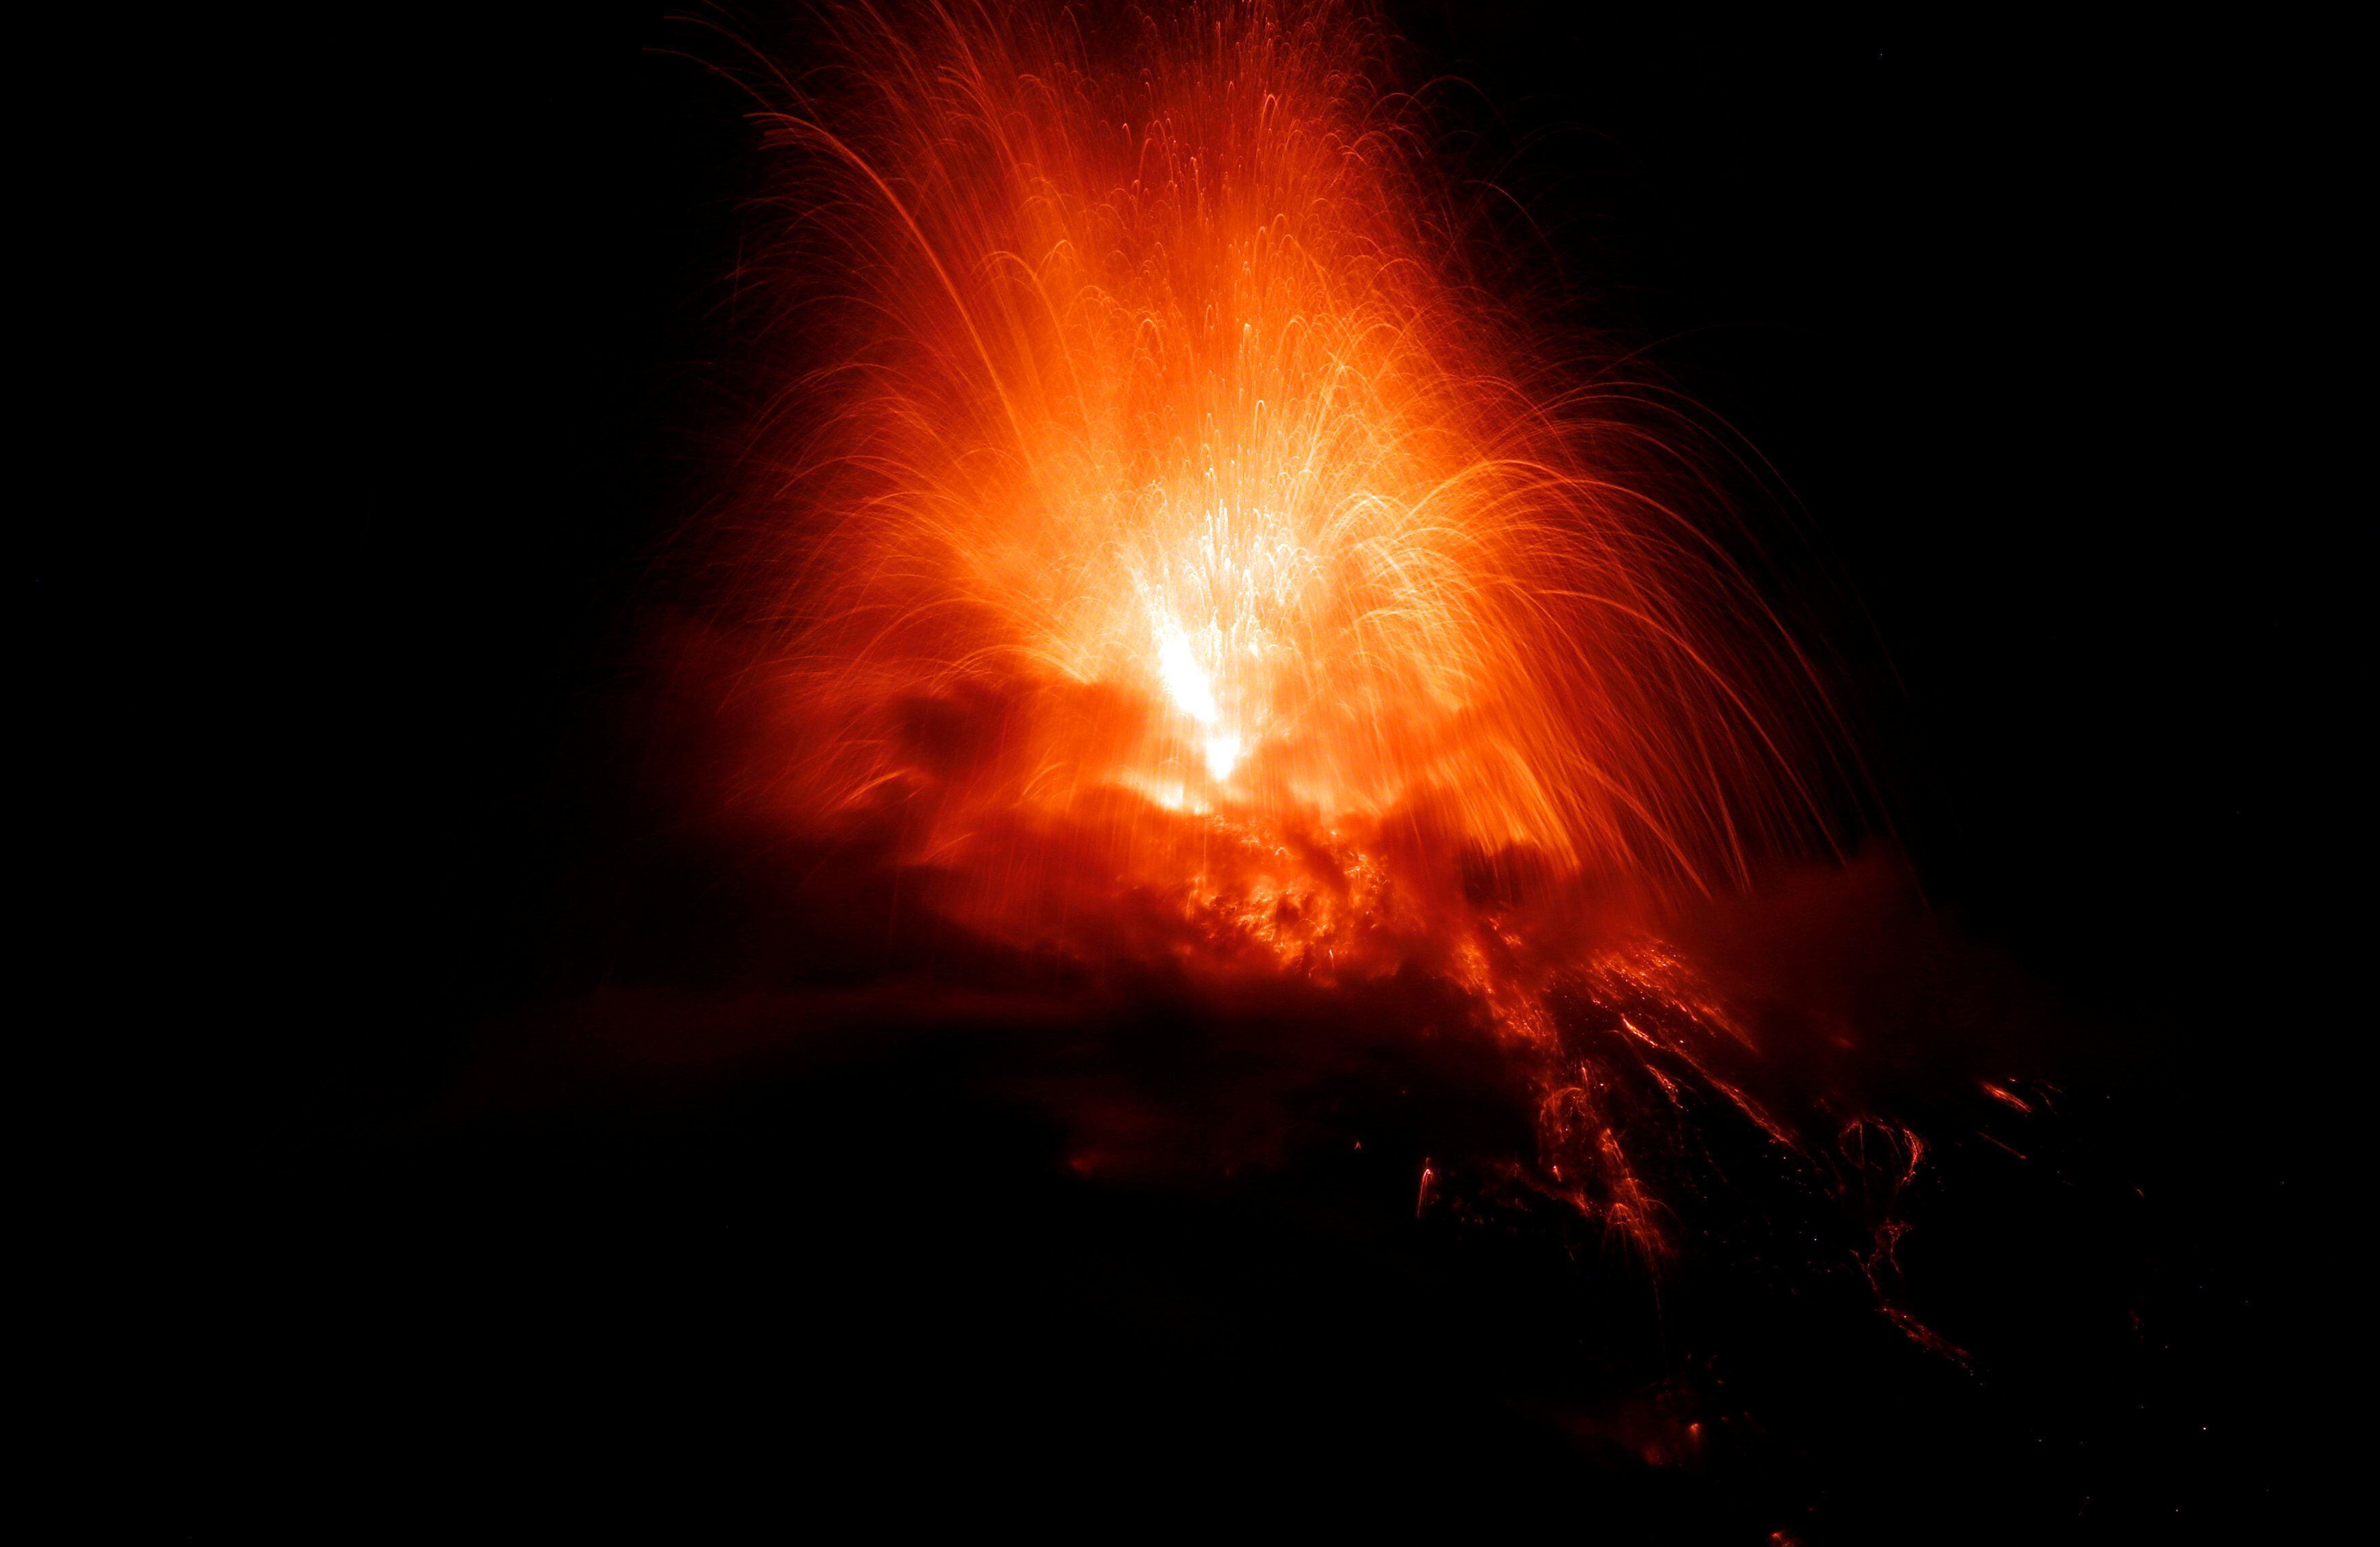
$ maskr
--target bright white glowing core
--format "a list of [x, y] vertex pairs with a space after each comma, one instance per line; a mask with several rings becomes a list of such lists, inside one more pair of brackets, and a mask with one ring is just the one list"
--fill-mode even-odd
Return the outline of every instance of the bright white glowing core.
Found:
[[1167, 630], [1160, 640], [1160, 670], [1164, 686], [1179, 709], [1204, 725], [1213, 726], [1220, 717], [1208, 676], [1196, 661], [1185, 638], [1177, 630]]
[[1160, 630], [1159, 669], [1161, 682], [1177, 708], [1209, 732], [1202, 743], [1208, 771], [1216, 781], [1227, 779], [1244, 755], [1242, 737], [1221, 726], [1221, 716], [1209, 676], [1196, 659], [1188, 640], [1178, 627], [1168, 627]]

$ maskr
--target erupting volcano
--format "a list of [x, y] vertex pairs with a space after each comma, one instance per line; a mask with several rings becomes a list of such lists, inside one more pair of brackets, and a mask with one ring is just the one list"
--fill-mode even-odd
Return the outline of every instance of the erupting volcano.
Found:
[[[41, 1170], [106, 1180], [34, 1254], [93, 1323], [58, 1333], [99, 1419], [57, 1424], [181, 1535], [283, 1516], [363, 1538], [510, 1515], [668, 1540], [1014, 1519], [1113, 1539], [1309, 1520], [1335, 1534], [1737, 1543], [2274, 1536], [2337, 1362], [2338, 1282], [2292, 1253], [2337, 1236], [2307, 1074], [2350, 1022], [2322, 993], [2333, 906], [2283, 855], [2334, 870], [2357, 815], [2306, 796], [2302, 715], [2304, 570], [2339, 502], [2289, 490], [2333, 402], [2260, 336], [2337, 341], [2308, 267], [2353, 199], [2286, 186], [2331, 126], [2294, 127], [2232, 88], [2255, 74], [2312, 99], [2303, 26], [2146, 29], [1444, 0], [709, 0], [380, 13], [294, 39], [336, 67], [287, 70], [267, 23], [235, 40], [292, 103], [198, 70], [223, 132], [115, 162], [137, 185], [198, 168], [174, 229], [245, 276], [156, 283], [160, 359], [202, 369], [249, 505], [156, 561], [87, 500], [59, 502], [26, 580], [52, 783], [84, 797], [173, 748], [175, 777], [103, 812], [36, 805], [39, 908], [64, 941], [33, 1031], [117, 1070]], [[174, 669], [120, 649], [152, 615], [173, 621]], [[169, 575], [165, 611], [121, 602], [146, 571]]]
[[[1693, 1172], [1706, 1141], [1651, 1115], [1723, 1112], [1792, 1155], [1873, 1126], [1841, 1102], [1762, 1095], [1759, 1041], [1657, 929], [1664, 906], [1746, 880], [1755, 863], [1828, 848], [1843, 801], [1842, 737], [1812, 664], [1763, 599], [1709, 460], [1718, 442], [1678, 400], [1530, 319], [1499, 286], [1517, 271], [1481, 248], [1476, 201], [1440, 168], [1427, 102], [1390, 89], [1388, 35], [1361, 6], [1257, 0], [1104, 15], [1032, 6], [835, 11], [844, 67], [778, 91], [763, 124], [789, 171], [791, 314], [831, 343], [775, 406], [744, 575], [776, 642], [742, 676], [779, 725], [742, 767], [736, 797], [815, 836], [878, 834], [920, 905], [994, 940], [1092, 963], [1169, 964], [1196, 984], [1271, 977], [1320, 993], [1413, 975], [1451, 987], [1448, 1031], [1490, 1039], [1528, 1071], [1535, 1152], [1426, 1164], [1419, 1201], [1522, 1188], [1562, 1200], [1654, 1257], [1666, 1247], [1661, 1184]], [[1902, 1181], [1921, 1149], [1904, 1129], [1887, 1127]]]
[[1477, 207], [1501, 191], [1462, 185], [1442, 167], [1427, 101], [1392, 89], [1387, 31], [1360, 6], [1239, 0], [1105, 13], [1030, 6], [834, 10], [843, 67], [798, 83], [777, 79], [762, 123], [789, 176], [782, 270], [816, 359], [771, 407], [743, 574], [777, 641], [742, 676], [780, 726], [742, 768], [736, 797], [811, 834], [885, 831], [921, 905], [1014, 946], [1342, 985], [1417, 970], [1459, 987], [1468, 1018], [1536, 1066], [1539, 1151], [1518, 1169], [1652, 1251], [1660, 1215], [1616, 1115], [1615, 1058], [1673, 1109], [1709, 1095], [1785, 1146], [1795, 1132], [1717, 1066], [1754, 1041], [1649, 925], [1662, 905], [1745, 882], [1755, 863], [1829, 850], [1851, 787], [1840, 730], [1812, 663], [1766, 602], [1723, 496], [1722, 440], [1678, 398], [1526, 314], [1513, 263], [1488, 250]]

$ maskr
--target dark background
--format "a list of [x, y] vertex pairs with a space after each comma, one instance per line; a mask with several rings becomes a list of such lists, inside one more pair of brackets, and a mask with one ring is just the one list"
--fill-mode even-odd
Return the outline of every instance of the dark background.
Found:
[[[2302, 1168], [2295, 1086], [2324, 932], [2304, 879], [2338, 838], [2296, 722], [2305, 573], [2336, 546], [2304, 452], [2343, 417], [2311, 402], [2305, 362], [2333, 311], [2318, 38], [2050, 27], [1649, 20], [1478, 2], [1392, 6], [1418, 67], [1480, 86], [1474, 163], [1505, 164], [1595, 322], [1630, 338], [1766, 455], [1792, 496], [1851, 682], [1904, 848], [1949, 927], [2006, 949], [2091, 1028], [2051, 1182], [1943, 1163], [1978, 1196], [1935, 1264], [1945, 1303], [2000, 1354], [1975, 1378], [1827, 1321], [1823, 1336], [1734, 1303], [1710, 1313], [1769, 1405], [1741, 1461], [1669, 1469], [1560, 1441], [1518, 1397], [1553, 1339], [1650, 1323], [1622, 1273], [1585, 1296], [1537, 1258], [1306, 1227], [1341, 1180], [1288, 1179], [1262, 1195], [1081, 1199], [1051, 1180], [1044, 1137], [972, 1093], [973, 1042], [929, 1024], [656, 1112], [591, 1103], [534, 1123], [423, 1127], [491, 1023], [589, 986], [570, 931], [589, 877], [669, 832], [629, 795], [650, 759], [621, 713], [653, 612], [686, 585], [670, 539], [706, 512], [741, 408], [735, 268], [762, 178], [740, 93], [674, 51], [725, 49], [640, 6], [389, 15], [327, 45], [334, 61], [249, 121], [248, 182], [271, 225], [271, 432], [293, 519], [228, 534], [194, 673], [210, 688], [166, 733], [200, 754], [182, 798], [207, 813], [175, 875], [198, 918], [234, 885], [270, 894], [237, 931], [199, 923], [192, 980], [232, 1012], [193, 1057], [234, 1092], [197, 1121], [167, 1212], [209, 1294], [190, 1303], [191, 1391], [258, 1403], [260, 1443], [367, 1516], [468, 1486], [526, 1488], [547, 1509], [633, 1492], [669, 1513], [756, 1494], [791, 1525], [829, 1499], [897, 1512], [990, 1500], [1046, 1510], [1139, 1480], [1133, 1522], [1264, 1479], [1341, 1513], [1420, 1499], [1565, 1508], [1585, 1530], [1734, 1540], [1937, 1539], [2021, 1526], [2116, 1538], [2269, 1516], [2288, 1504]], [[1085, 1291], [1083, 1250], [1135, 1287]], [[799, 27], [760, 20], [755, 41], [799, 52]]]

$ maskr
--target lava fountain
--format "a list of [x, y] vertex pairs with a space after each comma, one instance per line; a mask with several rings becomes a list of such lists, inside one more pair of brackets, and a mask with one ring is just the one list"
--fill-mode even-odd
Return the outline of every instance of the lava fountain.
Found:
[[1531, 319], [1480, 232], [1479, 196], [1442, 170], [1429, 104], [1391, 88], [1392, 38], [1369, 9], [1326, 0], [1208, 0], [1117, 9], [951, 3], [828, 10], [838, 67], [759, 86], [788, 214], [777, 257], [808, 364], [763, 417], [746, 575], [773, 641], [741, 679], [789, 728], [743, 776], [741, 797], [810, 832], [887, 824], [928, 905], [1003, 940], [1334, 983], [1419, 966], [1468, 993], [1481, 1025], [1537, 1068], [1539, 1151], [1514, 1170], [1656, 1254], [1661, 1217], [1613, 1082], [1679, 1107], [1698, 1091], [1789, 1147], [1805, 1137], [1733, 1072], [1755, 1041], [1645, 923], [1662, 901], [1742, 883], [1761, 859], [1830, 850], [1846, 785], [1838, 725], [1813, 664], [1763, 598], [1691, 411]]

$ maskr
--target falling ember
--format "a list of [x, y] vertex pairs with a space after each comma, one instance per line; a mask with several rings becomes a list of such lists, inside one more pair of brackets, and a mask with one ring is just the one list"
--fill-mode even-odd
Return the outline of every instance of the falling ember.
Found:
[[[934, 907], [992, 936], [1082, 954], [1136, 953], [1335, 984], [1421, 967], [1474, 997], [1483, 1023], [1539, 1071], [1534, 1185], [1658, 1250], [1660, 1212], [1628, 1135], [1630, 1103], [1711, 1099], [1789, 1149], [1808, 1143], [1731, 1074], [1752, 1040], [1640, 917], [1645, 905], [1742, 881], [1762, 857], [1828, 849], [1835, 739], [1825, 694], [1730, 543], [1691, 416], [1649, 384], [1583, 365], [1496, 289], [1457, 184], [1438, 170], [1427, 109], [1389, 85], [1391, 41], [1368, 9], [1323, 0], [1232, 0], [1099, 14], [1035, 5], [831, 12], [846, 68], [803, 89], [779, 82], [762, 122], [794, 178], [788, 261], [830, 359], [803, 377], [758, 524], [771, 535], [761, 582], [784, 644], [757, 679], [785, 694], [798, 735], [748, 785], [812, 830], [887, 822]], [[1423, 1209], [1451, 1185], [1442, 1169], [1422, 1176]]]

